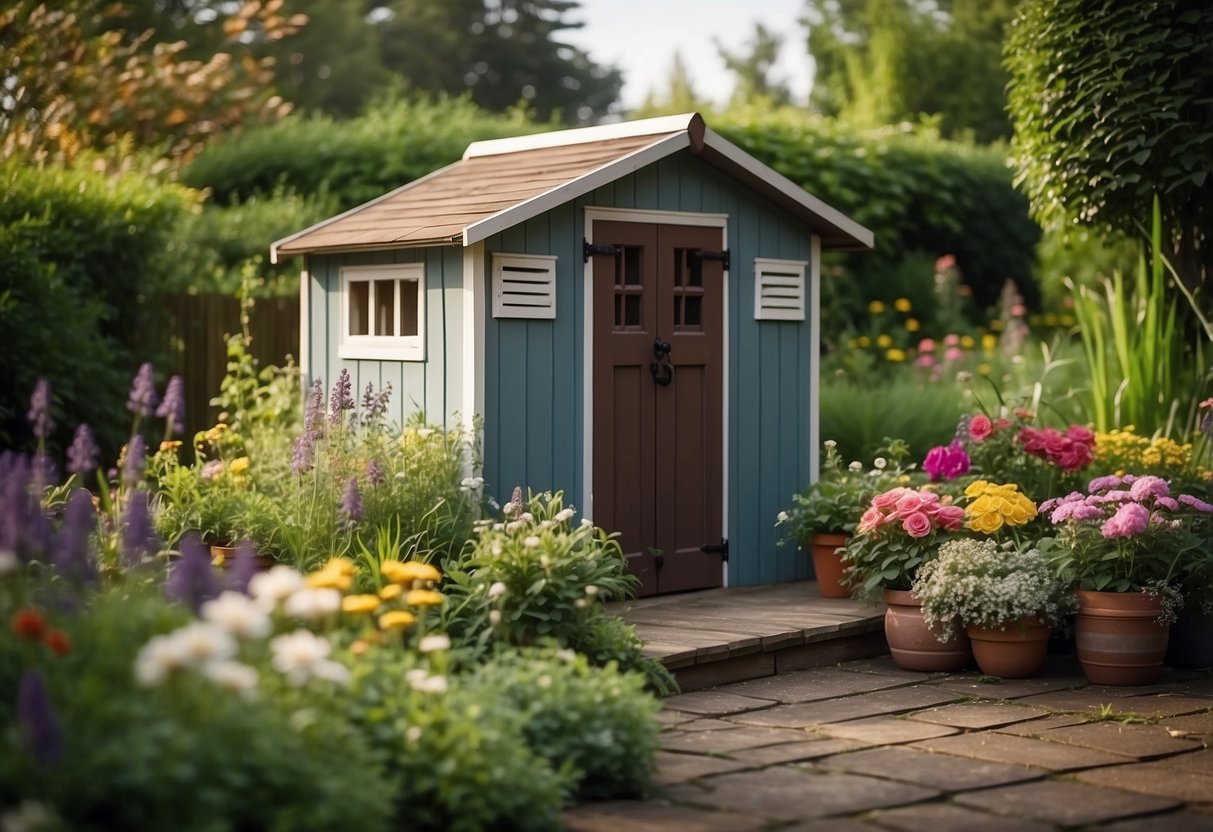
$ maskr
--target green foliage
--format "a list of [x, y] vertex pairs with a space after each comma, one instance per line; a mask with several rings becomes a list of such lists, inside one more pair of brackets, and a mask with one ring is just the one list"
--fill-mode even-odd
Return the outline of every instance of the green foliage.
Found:
[[[1019, 179], [1026, 185], [1034, 214], [1044, 223], [1079, 222], [1133, 233], [1154, 194], [1160, 196], [1170, 256], [1182, 282], [1192, 292], [1199, 291], [1213, 264], [1213, 246], [1208, 246], [1213, 187], [1213, 72], [1208, 33], [1213, 26], [1213, 6], [1181, 0], [1123, 3], [1112, 0], [1031, 0], [1022, 5], [1006, 44], [1006, 62], [1010, 69], [1009, 108], [1015, 127], [1014, 150]], [[1212, 307], [1207, 287], [1194, 301], [1208, 322]]]
[[659, 727], [654, 718], [660, 704], [643, 689], [643, 676], [620, 672], [613, 664], [597, 668], [573, 652], [532, 649], [502, 653], [477, 669], [468, 683], [481, 689], [485, 698], [520, 712], [527, 744], [558, 769], [570, 769], [576, 797], [581, 800], [643, 797], [650, 783], [658, 741]]
[[669, 696], [679, 692], [677, 681], [658, 659], [643, 653], [643, 642], [637, 634], [634, 626], [614, 614], [593, 617], [579, 632], [576, 647], [578, 652], [588, 657], [593, 664], [604, 667], [613, 663], [620, 671], [638, 673], [644, 677], [646, 688], [659, 696]]
[[345, 210], [430, 173], [459, 159], [470, 141], [527, 133], [542, 129], [517, 114], [506, 116], [490, 115], [465, 99], [383, 98], [358, 118], [340, 122], [323, 115], [293, 116], [267, 128], [247, 132], [212, 145], [181, 173], [183, 183], [212, 190], [216, 202], [227, 205], [252, 196], [276, 193], [328, 194], [339, 209]]
[[898, 437], [909, 447], [909, 459], [921, 459], [931, 447], [948, 444], [954, 434], [958, 419], [965, 411], [964, 393], [951, 383], [930, 384], [902, 376], [876, 386], [865, 383], [862, 379], [841, 382], [822, 378], [819, 406], [821, 434], [837, 441], [839, 452], [844, 460], [872, 460], [887, 437]]
[[858, 462], [846, 466], [834, 440], [824, 442], [825, 454], [819, 479], [800, 493], [793, 495], [791, 509], [781, 514], [778, 525], [787, 525], [782, 542], [792, 542], [806, 549], [813, 533], [851, 534], [874, 494], [894, 485], [902, 472], [910, 448], [905, 442], [885, 437], [885, 444], [877, 450], [879, 465], [869, 470]]
[[[1013, 189], [1003, 150], [942, 140], [933, 131], [897, 126], [865, 133], [793, 110], [730, 111], [712, 128], [827, 203], [849, 214], [876, 234], [876, 251], [848, 257], [844, 262], [850, 274], [866, 275], [876, 259], [894, 264], [918, 251], [933, 257], [952, 254], [975, 300], [981, 310], [995, 304], [1007, 278], [1013, 280], [1030, 309], [1039, 306], [1039, 294], [1033, 278], [1034, 248], [1040, 229], [1028, 218], [1027, 201]], [[914, 298], [916, 306], [927, 298]]]
[[196, 197], [183, 189], [131, 174], [113, 179], [86, 171], [36, 170], [11, 161], [0, 165], [0, 338], [6, 346], [0, 369], [6, 381], [0, 400], [0, 437], [9, 445], [24, 446], [29, 436], [25, 420], [29, 394], [39, 376], [54, 380], [56, 432], [50, 445], [65, 448], [78, 422], [89, 422], [107, 455], [113, 455], [130, 425], [124, 406], [128, 383], [140, 356], [154, 357], [166, 344], [166, 335], [155, 328], [166, 242]]

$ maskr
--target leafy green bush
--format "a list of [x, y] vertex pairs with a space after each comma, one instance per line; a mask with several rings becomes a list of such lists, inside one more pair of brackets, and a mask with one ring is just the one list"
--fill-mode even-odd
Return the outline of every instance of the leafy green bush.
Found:
[[501, 653], [480, 667], [469, 680], [470, 686], [480, 686], [485, 698], [493, 698], [521, 712], [527, 744], [558, 769], [570, 767], [578, 799], [630, 798], [642, 796], [650, 782], [658, 740], [658, 726], [654, 718], [659, 706], [657, 700], [643, 691], [643, 677], [620, 672], [613, 664], [602, 667], [591, 666], [583, 656], [567, 651], [526, 649]]
[[612, 614], [593, 617], [580, 631], [574, 649], [588, 657], [594, 665], [603, 666], [614, 663], [620, 671], [638, 673], [644, 677], [647, 689], [659, 696], [669, 696], [679, 692], [677, 681], [659, 660], [643, 653], [643, 642], [637, 634], [634, 626]]
[[967, 411], [964, 392], [952, 383], [926, 384], [911, 378], [894, 379], [878, 387], [847, 381], [841, 382], [822, 378], [820, 401], [820, 435], [836, 440], [842, 459], [869, 462], [888, 437], [898, 437], [909, 446], [909, 461], [921, 460], [931, 447], [948, 444], [953, 437], [959, 417]]

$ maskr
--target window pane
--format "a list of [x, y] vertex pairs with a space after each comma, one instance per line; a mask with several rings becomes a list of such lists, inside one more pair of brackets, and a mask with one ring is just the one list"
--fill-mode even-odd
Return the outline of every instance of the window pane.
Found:
[[400, 281], [400, 313], [401, 327], [400, 336], [417, 336], [419, 332], [419, 310], [418, 281], [414, 279]]
[[375, 285], [375, 321], [374, 334], [378, 336], [393, 336], [395, 332], [395, 296], [396, 280], [376, 280]]
[[366, 335], [370, 334], [368, 313], [369, 305], [370, 283], [366, 281], [349, 281], [348, 286], [348, 294], [349, 332], [350, 336]]

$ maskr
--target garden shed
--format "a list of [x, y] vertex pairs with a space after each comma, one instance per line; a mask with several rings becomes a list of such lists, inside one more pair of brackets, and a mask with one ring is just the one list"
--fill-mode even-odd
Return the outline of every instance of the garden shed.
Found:
[[873, 233], [712, 132], [696, 113], [471, 143], [461, 160], [387, 194], [272, 244], [271, 257], [303, 255], [301, 365], [306, 378], [332, 381], [345, 367], [358, 389], [392, 383], [397, 420], [421, 410], [428, 421], [455, 427], [482, 415], [483, 474], [488, 492], [504, 503], [514, 487], [557, 491], [598, 525], [616, 532], [646, 594], [794, 580], [812, 574], [808, 556], [777, 544], [776, 515], [816, 472], [820, 259], [823, 248], [871, 248]]

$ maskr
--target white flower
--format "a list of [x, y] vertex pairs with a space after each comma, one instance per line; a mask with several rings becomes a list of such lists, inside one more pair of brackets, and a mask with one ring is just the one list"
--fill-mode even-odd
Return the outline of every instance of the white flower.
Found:
[[0, 549], [0, 577], [16, 570], [19, 564], [19, 562], [15, 553], [6, 549]]
[[830, 439], [823, 441], [824, 447], [828, 450], [834, 450], [837, 446], [837, 441]]
[[582, 609], [586, 607], [588, 603], [585, 598], [577, 598], [574, 602], [574, 606], [579, 609]]
[[864, 467], [862, 463], [857, 460], [855, 460], [850, 463], [848, 467], [849, 471], [856, 473], [863, 471]]
[[582, 518], [580, 525], [583, 527], [588, 527], [593, 526], [593, 521], [589, 518]]
[[152, 637], [140, 650], [135, 660], [135, 676], [138, 683], [143, 686], [148, 687], [159, 685], [171, 674], [184, 666], [185, 662], [178, 643], [169, 634]]
[[432, 435], [434, 432], [434, 430], [430, 428], [419, 428], [416, 432], [420, 438], [425, 439]]
[[451, 643], [449, 637], [443, 634], [436, 634], [423, 637], [420, 641], [418, 647], [419, 651], [425, 653], [436, 651], [445, 651], [450, 649]]
[[529, 512], [523, 512], [518, 519], [526, 523], [533, 523], [535, 517]]
[[595, 585], [587, 585], [585, 588], [585, 594], [592, 597], [597, 595], [598, 591], [598, 587]]
[[556, 523], [565, 522], [571, 519], [575, 515], [575, 511], [573, 507], [568, 507], [557, 513], [553, 518]]
[[561, 648], [555, 652], [556, 657], [566, 662], [574, 662], [577, 656], [576, 652], [568, 648]]
[[490, 585], [488, 592], [488, 596], [490, 599], [494, 599], [504, 594], [507, 590], [505, 583], [501, 581], [497, 581]]
[[331, 646], [328, 640], [305, 629], [298, 629], [292, 633], [281, 635], [271, 640], [272, 664], [274, 668], [285, 676], [292, 684], [301, 685], [314, 675], [318, 666], [327, 661]]
[[338, 662], [331, 660], [318, 661], [312, 668], [311, 672], [313, 677], [342, 685], [347, 685], [351, 677], [349, 668]]
[[225, 660], [208, 663], [201, 668], [201, 673], [221, 688], [240, 695], [250, 698], [255, 694], [258, 682], [258, 673], [256, 669], [248, 665], [238, 662]]
[[495, 626], [500, 623], [502, 616], [500, 610], [493, 609], [489, 612], [488, 617], [491, 626]]
[[304, 578], [299, 572], [288, 566], [279, 564], [267, 571], [254, 575], [249, 583], [249, 592], [263, 609], [271, 610], [298, 589], [305, 587]]
[[296, 591], [287, 598], [283, 607], [285, 614], [291, 617], [307, 621], [316, 621], [335, 614], [340, 610], [342, 597], [338, 590], [331, 588], [317, 588], [305, 587]]
[[449, 686], [446, 677], [442, 676], [430, 676], [423, 670], [418, 674], [413, 671], [406, 675], [410, 685], [413, 689], [420, 692], [435, 693], [443, 693], [447, 692]]
[[777, 516], [777, 520], [776, 525], [780, 525], [786, 522], [790, 519], [788, 513], [785, 511], [780, 511]]
[[257, 602], [242, 593], [231, 591], [225, 591], [215, 599], [203, 603], [201, 607], [201, 617], [220, 627], [238, 638], [247, 639], [260, 639], [268, 635], [271, 629], [270, 618]]
[[523, 541], [524, 546], [529, 549], [537, 548], [540, 544], [540, 537], [533, 535], [528, 535]]
[[550, 675], [546, 674], [542, 674], [536, 681], [537, 686], [542, 689], [546, 689], [550, 687], [552, 683], [552, 679]]
[[879, 470], [883, 470], [887, 465], [887, 460], [882, 457], [877, 457], [873, 463], [874, 467]]
[[414, 725], [408, 728], [405, 733], [406, 740], [411, 744], [417, 743], [420, 739], [423, 733], [422, 727]]
[[237, 644], [232, 635], [217, 625], [208, 622], [198, 621], [184, 626], [170, 635], [186, 664], [198, 665], [232, 657], [237, 652]]

